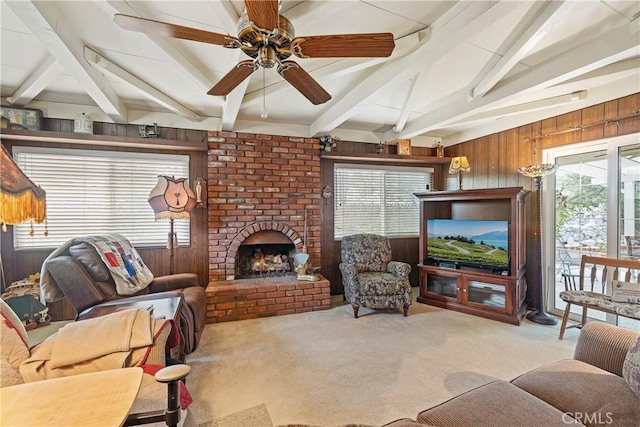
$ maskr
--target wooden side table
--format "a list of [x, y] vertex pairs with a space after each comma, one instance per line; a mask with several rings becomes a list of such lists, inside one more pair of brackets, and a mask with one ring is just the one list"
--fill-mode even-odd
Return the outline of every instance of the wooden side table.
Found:
[[0, 388], [1, 424], [9, 426], [74, 426], [93, 427], [122, 426], [139, 390], [143, 373], [142, 368], [124, 368], [77, 375]]
[[149, 310], [154, 318], [161, 319], [167, 319], [172, 321], [180, 336], [181, 341], [178, 346], [170, 351], [167, 356], [183, 361], [185, 360], [184, 343], [184, 338], [180, 329], [180, 314], [183, 308], [184, 298], [182, 294], [176, 292], [168, 295], [158, 294], [151, 294], [132, 298], [112, 300], [92, 307], [84, 311], [78, 316], [78, 320], [84, 320], [102, 316], [126, 309], [137, 308]]

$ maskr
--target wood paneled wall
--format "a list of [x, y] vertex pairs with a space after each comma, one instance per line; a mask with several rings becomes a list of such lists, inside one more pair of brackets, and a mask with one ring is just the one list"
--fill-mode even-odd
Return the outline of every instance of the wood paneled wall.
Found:
[[[532, 138], [543, 135], [558, 134], [537, 139], [538, 162], [543, 148], [552, 147], [640, 132], [640, 116], [628, 117], [640, 112], [640, 93], [479, 138], [449, 147], [445, 151], [446, 156], [467, 155], [473, 170], [462, 178], [464, 189], [521, 186], [531, 189], [531, 181], [515, 172], [517, 168], [534, 162]], [[176, 249], [176, 271], [196, 272], [203, 283], [208, 280], [207, 218], [205, 209], [197, 209], [192, 216], [191, 247]], [[330, 200], [323, 199], [321, 210], [322, 236], [322, 272], [331, 282], [332, 294], [342, 294], [341, 278], [338, 268], [340, 260], [340, 244], [333, 239], [333, 206]], [[9, 231], [0, 235], [0, 244], [7, 282], [14, 281], [40, 270], [41, 264], [51, 251], [13, 251], [12, 226]], [[412, 239], [393, 239], [392, 244], [394, 258], [414, 265], [418, 264], [418, 238]], [[168, 254], [166, 248], [140, 249], [141, 255], [155, 275], [168, 274]], [[202, 131], [160, 128], [162, 139], [175, 139], [178, 146], [181, 141], [201, 141], [206, 148], [207, 133]], [[105, 123], [95, 123], [94, 134], [127, 137], [138, 137], [137, 126]], [[339, 141], [336, 151], [348, 153], [376, 153], [376, 144]], [[439, 166], [436, 171], [435, 189], [457, 189], [457, 178], [447, 174], [447, 168]], [[191, 176], [206, 176], [206, 151], [198, 152], [187, 152], [191, 157]], [[44, 119], [44, 131], [72, 132], [73, 120]], [[324, 158], [321, 162], [321, 188], [328, 184], [333, 188], [333, 161]], [[74, 317], [71, 307], [53, 304], [50, 309], [54, 319]], [[102, 150], [141, 151], [145, 150], [101, 145], [83, 145], [83, 148]], [[435, 155], [434, 148], [412, 147], [412, 155]], [[529, 270], [533, 275], [539, 268], [537, 257], [528, 257]], [[384, 153], [395, 154], [396, 146], [384, 146]], [[531, 241], [530, 234], [537, 225], [528, 221], [528, 240]], [[528, 203], [528, 217], [533, 218], [534, 203]], [[412, 284], [419, 284], [415, 267], [411, 277]], [[58, 147], [71, 147], [67, 144], [40, 143]], [[537, 253], [537, 248], [528, 247], [528, 254]], [[3, 143], [10, 147], [12, 143], [3, 136]], [[536, 284], [537, 277], [529, 277], [529, 283]], [[535, 191], [529, 198], [529, 202], [536, 197]], [[585, 130], [572, 130], [577, 127]]]
[[[206, 131], [160, 128], [162, 138], [175, 140], [178, 149], [181, 141], [203, 141], [203, 151], [155, 150], [83, 143], [81, 145], [61, 143], [12, 141], [8, 135], [3, 135], [2, 142], [11, 153], [13, 145], [45, 146], [55, 148], [70, 148], [96, 150], [149, 152], [158, 153], [181, 154], [190, 156], [190, 173], [192, 177], [207, 176]], [[207, 230], [207, 209], [195, 209], [191, 216], [191, 246], [175, 248], [174, 272], [192, 272], [197, 274], [201, 283], [208, 283]], [[13, 247], [13, 227], [8, 225], [8, 231], [0, 233], [0, 246], [7, 284], [39, 271], [44, 261], [54, 248], [39, 250], [25, 250], [15, 251]], [[164, 247], [156, 248], [138, 249], [141, 256], [155, 276], [169, 275], [169, 251]], [[128, 137], [138, 137], [137, 126], [105, 123], [94, 123], [94, 134]], [[65, 301], [49, 304], [51, 316], [55, 320], [75, 318], [75, 310]], [[44, 130], [50, 131], [69, 132], [73, 129], [73, 120], [45, 119]]]
[[[590, 107], [461, 143], [445, 148], [445, 156], [450, 157], [464, 155], [468, 157], [472, 172], [463, 176], [463, 189], [473, 189], [522, 186], [532, 191], [532, 180], [524, 177], [517, 172], [518, 167], [540, 162], [542, 149], [640, 132], [640, 94], [635, 94]], [[322, 272], [331, 282], [332, 294], [342, 293], [341, 277], [338, 268], [340, 261], [340, 243], [333, 240], [333, 205], [325, 201], [322, 207], [322, 245], [323, 251]], [[530, 255], [539, 253], [540, 249], [532, 246], [534, 232], [539, 225], [534, 223], [537, 193], [533, 191], [527, 199], [527, 240], [528, 284], [527, 303], [534, 307], [538, 306], [536, 287], [539, 283], [540, 257]], [[418, 239], [392, 239], [393, 258], [407, 262], [414, 266], [418, 263]], [[436, 190], [454, 190], [458, 188], [458, 176], [448, 175], [448, 167], [437, 168]], [[340, 142], [336, 148], [340, 152], [359, 152], [376, 153], [376, 144]], [[322, 185], [333, 185], [333, 161], [321, 160]], [[434, 150], [429, 148], [412, 147], [412, 155], [435, 155]], [[415, 266], [411, 278], [411, 284], [418, 285], [418, 279]], [[385, 145], [385, 151], [394, 154], [395, 147]], [[536, 141], [537, 158], [533, 156], [533, 137]]]
[[[326, 199], [322, 198], [321, 217], [322, 226], [321, 235], [322, 258], [321, 273], [331, 282], [331, 295], [343, 294], [342, 278], [339, 269], [341, 254], [341, 242], [334, 239], [334, 199], [331, 197]], [[377, 148], [376, 144], [341, 141], [337, 143], [336, 151], [342, 153], [367, 153], [372, 155], [370, 160], [353, 161], [321, 159], [321, 188], [328, 186], [333, 189], [334, 185], [334, 179], [333, 172], [335, 163], [379, 164], [376, 158]], [[406, 262], [413, 266], [409, 281], [416, 287], [419, 282], [417, 266], [419, 259], [418, 247], [419, 243], [417, 238], [391, 239], [391, 245], [393, 260]], [[445, 168], [440, 165], [432, 165], [435, 170], [434, 188], [442, 188], [445, 183], [441, 180]], [[435, 149], [423, 147], [412, 147], [412, 156], [436, 156]], [[393, 145], [384, 145], [382, 154], [397, 154], [397, 147]], [[415, 167], [415, 164], [408, 163], [405, 165]]]
[[[444, 153], [448, 156], [467, 156], [471, 166], [471, 173], [463, 176], [463, 189], [473, 189], [516, 186], [523, 186], [532, 191], [527, 201], [527, 262], [528, 266], [527, 281], [529, 287], [527, 301], [530, 306], [539, 307], [537, 287], [540, 283], [540, 257], [535, 255], [540, 253], [540, 248], [533, 246], [535, 231], [539, 229], [539, 224], [534, 221], [538, 197], [532, 179], [524, 177], [517, 172], [518, 167], [542, 162], [542, 149], [631, 134], [640, 132], [640, 93], [632, 95], [521, 126], [498, 133], [489, 135], [446, 148]], [[446, 189], [457, 189], [457, 177], [445, 176]], [[536, 157], [534, 158], [534, 139], [536, 143]]]

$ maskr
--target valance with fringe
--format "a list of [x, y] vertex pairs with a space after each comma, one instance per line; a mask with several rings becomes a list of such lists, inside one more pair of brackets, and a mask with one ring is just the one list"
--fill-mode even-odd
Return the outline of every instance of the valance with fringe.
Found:
[[1, 179], [0, 184], [0, 223], [5, 224], [14, 225], [26, 221], [31, 220], [37, 223], [42, 223], [46, 218], [46, 194], [44, 190], [32, 182], [22, 171], [17, 165], [3, 145], [0, 162]]

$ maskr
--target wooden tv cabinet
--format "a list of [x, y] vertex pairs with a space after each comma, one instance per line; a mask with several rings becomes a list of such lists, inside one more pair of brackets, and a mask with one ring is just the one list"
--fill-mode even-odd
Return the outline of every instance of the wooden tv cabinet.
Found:
[[[419, 252], [420, 294], [417, 299], [418, 302], [458, 311], [508, 323], [519, 325], [525, 312], [526, 280], [525, 207], [525, 198], [530, 192], [522, 187], [507, 187], [505, 188], [426, 192], [414, 193], [421, 201], [420, 235]], [[509, 267], [495, 272], [466, 266], [455, 263], [438, 263], [428, 257], [427, 219], [487, 220], [509, 221]]]

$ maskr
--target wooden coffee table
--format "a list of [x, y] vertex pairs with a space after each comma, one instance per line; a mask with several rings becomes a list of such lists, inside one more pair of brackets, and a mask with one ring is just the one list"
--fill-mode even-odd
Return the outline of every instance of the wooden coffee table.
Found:
[[97, 426], [122, 426], [137, 395], [142, 380], [143, 368], [124, 368], [70, 376], [0, 388], [0, 401], [2, 425], [41, 426]]
[[167, 319], [172, 320], [178, 325], [183, 304], [183, 298], [182, 294], [175, 294], [171, 296], [156, 296], [151, 294], [140, 298], [108, 301], [92, 307], [84, 311], [79, 315], [77, 320], [84, 320], [102, 316], [127, 309], [136, 308], [149, 310], [151, 315], [158, 319]]

